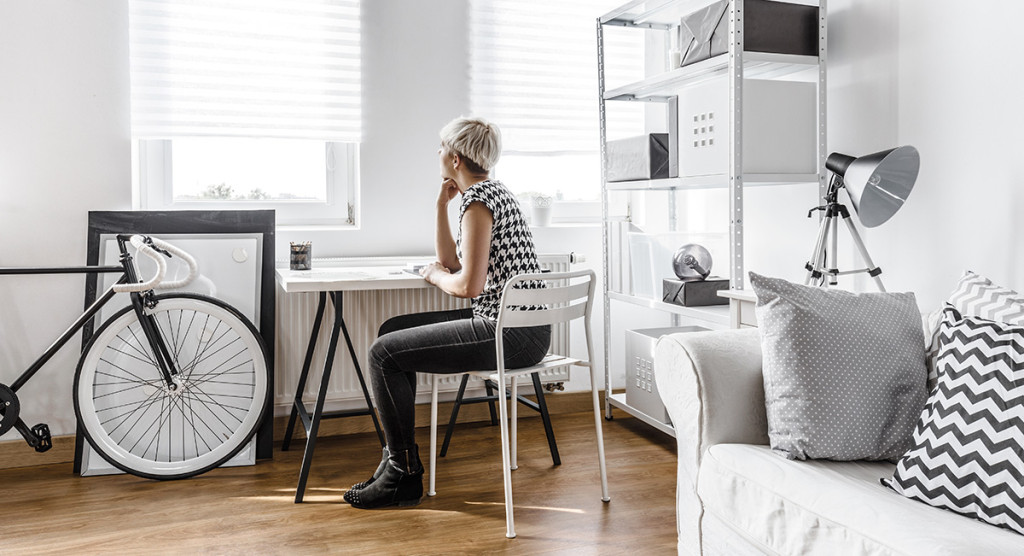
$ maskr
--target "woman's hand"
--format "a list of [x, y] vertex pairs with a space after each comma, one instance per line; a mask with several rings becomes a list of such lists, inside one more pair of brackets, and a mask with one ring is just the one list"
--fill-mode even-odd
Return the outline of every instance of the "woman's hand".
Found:
[[437, 285], [437, 279], [442, 275], [449, 275], [451, 274], [449, 270], [439, 262], [434, 262], [427, 265], [420, 270], [420, 273], [429, 284]]
[[438, 199], [438, 205], [441, 207], [447, 207], [448, 203], [460, 192], [457, 184], [454, 179], [449, 178], [444, 180], [443, 179]]

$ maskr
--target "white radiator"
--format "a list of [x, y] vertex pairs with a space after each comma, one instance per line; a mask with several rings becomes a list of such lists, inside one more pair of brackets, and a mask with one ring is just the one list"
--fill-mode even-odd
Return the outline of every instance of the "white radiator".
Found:
[[[450, 297], [436, 288], [421, 288], [405, 290], [380, 290], [345, 292], [344, 297], [343, 316], [369, 390], [368, 348], [376, 338], [378, 327], [390, 317], [410, 313], [468, 307], [469, 301]], [[276, 293], [277, 343], [275, 353], [275, 404], [278, 414], [285, 414], [291, 407], [316, 313], [318, 293], [285, 293], [278, 287]], [[342, 333], [339, 339], [326, 401], [327, 407], [332, 410], [364, 406], [362, 392]], [[328, 298], [325, 321], [321, 327], [303, 397], [308, 400], [315, 400], [326, 355], [331, 330], [332, 308]], [[573, 254], [539, 255], [540, 267], [553, 272], [569, 271]], [[553, 327], [550, 352], [568, 355], [570, 342], [568, 324]], [[568, 381], [569, 368], [557, 368], [543, 372], [540, 377], [546, 382]], [[429, 377], [420, 374], [417, 387], [418, 401], [427, 401], [430, 396]], [[441, 392], [455, 392], [462, 375], [455, 375], [442, 381]], [[475, 386], [482, 390], [482, 383], [473, 377], [467, 390]], [[521, 388], [527, 392], [532, 389], [528, 382]]]

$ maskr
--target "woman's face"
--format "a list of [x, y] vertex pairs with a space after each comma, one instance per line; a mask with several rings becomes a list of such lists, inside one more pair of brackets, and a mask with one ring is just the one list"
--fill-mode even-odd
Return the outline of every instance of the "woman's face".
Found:
[[454, 163], [455, 159], [454, 155], [442, 144], [438, 150], [440, 171], [440, 175], [442, 179], [454, 179], [455, 175]]

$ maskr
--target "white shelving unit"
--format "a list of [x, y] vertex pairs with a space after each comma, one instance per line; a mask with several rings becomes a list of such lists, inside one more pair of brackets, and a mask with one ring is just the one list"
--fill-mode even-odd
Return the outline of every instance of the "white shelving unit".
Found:
[[[728, 52], [693, 64], [652, 75], [642, 80], [612, 89], [606, 89], [604, 28], [612, 26], [636, 29], [638, 33], [673, 33], [681, 17], [711, 4], [711, 0], [633, 0], [597, 19], [597, 29], [602, 179], [602, 198], [604, 285], [604, 321], [605, 403], [606, 418], [612, 418], [612, 408], [622, 409], [661, 431], [674, 436], [673, 425], [664, 423], [629, 405], [623, 392], [612, 391], [612, 377], [625, 373], [624, 362], [611, 361], [612, 328], [617, 310], [636, 307], [671, 315], [673, 323], [702, 325], [712, 328], [727, 328], [730, 324], [729, 306], [683, 307], [609, 288], [614, 264], [625, 264], [612, 251], [609, 193], [663, 191], [668, 193], [668, 222], [671, 230], [677, 230], [676, 196], [692, 190], [727, 189], [729, 199], [729, 221], [728, 244], [729, 248], [728, 269], [731, 289], [744, 289], [743, 233], [744, 191], [746, 187], [801, 183], [818, 183], [819, 197], [825, 193], [827, 20], [826, 0], [818, 0], [818, 56], [808, 56], [745, 51], [743, 30], [744, 0], [729, 0], [727, 11], [729, 40]], [[729, 142], [728, 163], [716, 174], [608, 183], [607, 178], [607, 103], [620, 102], [666, 103], [670, 133], [670, 149], [675, 148], [684, 123], [676, 116], [687, 108], [680, 103], [680, 91], [724, 76], [728, 79], [729, 119], [718, 124], [727, 124]], [[813, 73], [817, 69], [816, 93], [816, 173], [744, 173], [744, 80], [788, 80], [798, 73]], [[679, 172], [683, 176], [683, 162], [679, 160]], [[791, 3], [808, 4], [807, 0], [797, 0]]]

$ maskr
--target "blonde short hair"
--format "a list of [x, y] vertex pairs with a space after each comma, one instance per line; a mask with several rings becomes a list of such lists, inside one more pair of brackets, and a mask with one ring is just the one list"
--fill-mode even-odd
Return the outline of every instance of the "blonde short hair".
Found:
[[501, 153], [501, 133], [497, 126], [481, 118], [473, 118], [459, 117], [446, 124], [440, 132], [441, 144], [450, 151], [454, 151], [478, 166], [484, 172], [490, 172], [497, 163]]

